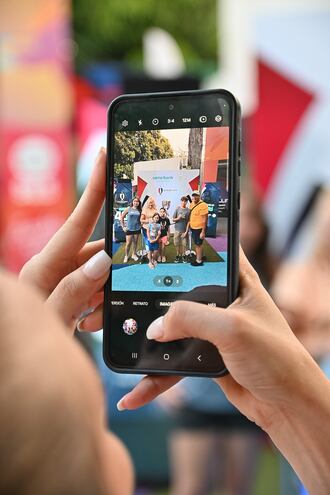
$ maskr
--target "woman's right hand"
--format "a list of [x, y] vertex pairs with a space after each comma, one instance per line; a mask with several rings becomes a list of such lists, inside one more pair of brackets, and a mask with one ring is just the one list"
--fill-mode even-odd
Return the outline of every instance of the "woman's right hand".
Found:
[[[330, 410], [330, 387], [329, 382], [311, 356], [296, 338], [282, 315], [262, 285], [258, 276], [241, 250], [240, 261], [240, 291], [239, 296], [232, 305], [225, 309], [208, 307], [197, 303], [180, 301], [173, 304], [165, 316], [159, 318], [152, 323], [147, 331], [147, 338], [163, 342], [192, 337], [209, 341], [217, 347], [230, 373], [224, 377], [215, 379], [231, 402], [246, 416], [264, 429], [293, 466], [309, 488], [313, 487], [314, 493], [321, 494], [330, 493], [330, 477], [328, 466], [330, 455], [330, 433], [327, 433]], [[142, 406], [178, 382], [182, 378], [173, 376], [160, 377], [150, 376], [145, 378], [117, 404], [119, 409], [132, 409]], [[320, 422], [319, 431], [313, 426], [315, 411], [318, 411]], [[311, 478], [305, 468], [314, 469]], [[305, 449], [304, 456], [301, 456], [301, 449]]]

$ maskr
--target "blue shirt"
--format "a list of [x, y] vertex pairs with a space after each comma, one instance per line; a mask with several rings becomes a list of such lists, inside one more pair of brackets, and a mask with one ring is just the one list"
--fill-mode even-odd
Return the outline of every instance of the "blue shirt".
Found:
[[129, 207], [128, 212], [126, 217], [127, 219], [127, 229], [130, 231], [136, 231], [141, 229], [140, 217], [141, 215], [140, 211], [135, 208], [131, 207]]

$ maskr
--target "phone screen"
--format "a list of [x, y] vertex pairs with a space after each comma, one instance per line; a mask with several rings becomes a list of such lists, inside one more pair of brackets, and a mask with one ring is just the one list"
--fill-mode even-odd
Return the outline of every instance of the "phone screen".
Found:
[[164, 314], [175, 300], [181, 299], [197, 301], [212, 306], [226, 307], [230, 301], [230, 266], [232, 226], [229, 221], [231, 217], [234, 175], [232, 169], [236, 128], [233, 104], [229, 98], [216, 94], [194, 96], [159, 96], [122, 100], [109, 113], [109, 135], [107, 223], [107, 247], [113, 262], [106, 292], [105, 351], [106, 360], [119, 370], [150, 370], [187, 372], [191, 374], [218, 373], [225, 368], [218, 352], [210, 343], [194, 340], [162, 344], [148, 341], [145, 336], [149, 324], [157, 317]]

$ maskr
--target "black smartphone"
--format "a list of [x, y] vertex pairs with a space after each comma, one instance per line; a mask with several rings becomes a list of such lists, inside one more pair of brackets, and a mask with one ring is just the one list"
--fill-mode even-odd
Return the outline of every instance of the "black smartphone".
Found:
[[105, 362], [113, 371], [131, 373], [174, 374], [193, 376], [221, 376], [227, 372], [218, 350], [210, 343], [197, 339], [188, 339], [167, 343], [160, 343], [146, 340], [146, 330], [152, 321], [165, 313], [174, 301], [181, 299], [219, 307], [226, 307], [235, 299], [238, 288], [238, 247], [240, 151], [240, 110], [238, 102], [231, 93], [225, 90], [212, 90], [130, 95], [124, 95], [111, 102], [108, 112], [106, 207], [106, 249], [113, 261], [110, 275], [105, 287], [103, 353]]

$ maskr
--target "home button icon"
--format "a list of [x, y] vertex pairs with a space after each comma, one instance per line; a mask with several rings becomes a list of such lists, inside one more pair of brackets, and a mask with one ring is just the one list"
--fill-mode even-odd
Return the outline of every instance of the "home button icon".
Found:
[[170, 359], [170, 355], [166, 353], [163, 355], [163, 359], [166, 361], [168, 361]]

